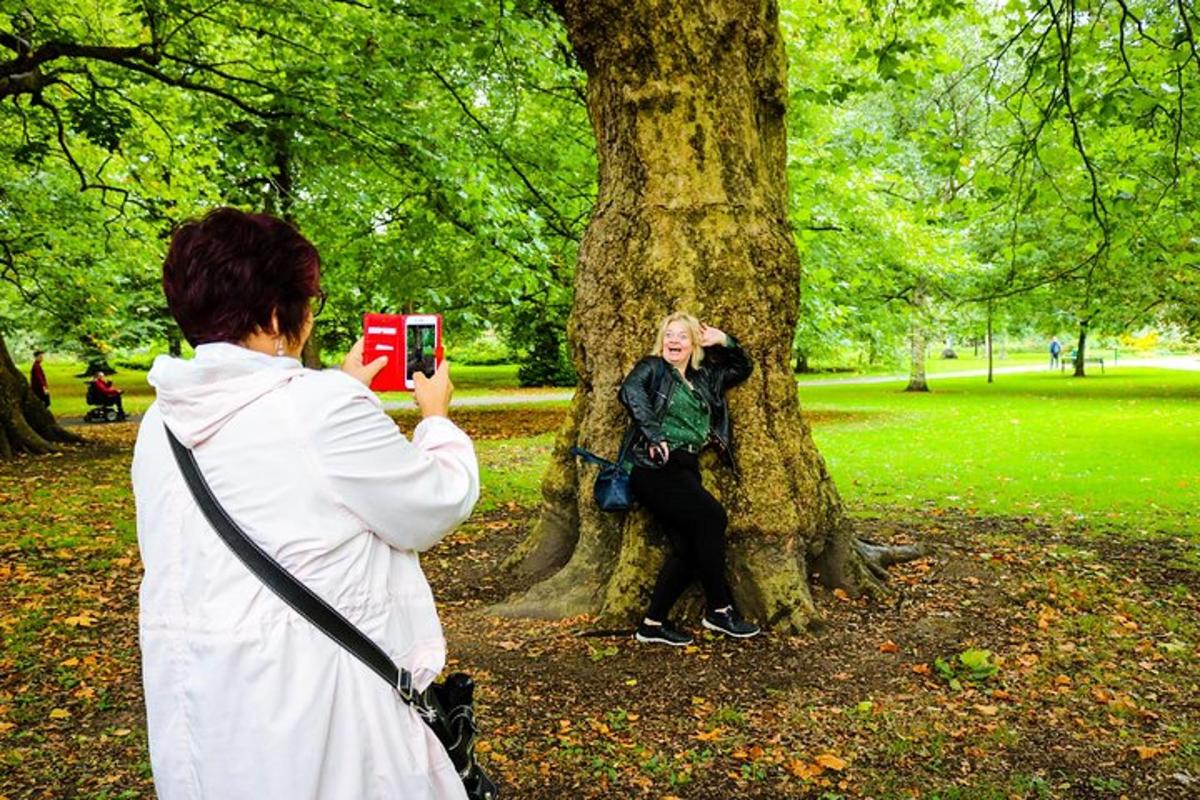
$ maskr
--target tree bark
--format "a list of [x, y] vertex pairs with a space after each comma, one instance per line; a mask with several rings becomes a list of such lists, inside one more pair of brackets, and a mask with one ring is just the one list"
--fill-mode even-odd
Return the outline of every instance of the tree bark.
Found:
[[1073, 377], [1086, 377], [1085, 368], [1085, 349], [1088, 325], [1087, 321], [1081, 321], [1077, 346], [1075, 355]]
[[991, 384], [994, 380], [994, 364], [993, 341], [994, 343], [992, 305], [990, 300], [987, 307], [986, 347], [988, 364], [987, 373], [987, 383]]
[[8, 460], [18, 453], [43, 454], [56, 451], [56, 444], [83, 441], [80, 437], [62, 428], [51, 413], [34, 395], [26, 378], [18, 369], [9, 354], [4, 338], [0, 334], [0, 460]]
[[555, 0], [580, 63], [588, 74], [587, 103], [599, 150], [599, 195], [581, 246], [568, 333], [580, 385], [543, 481], [541, 518], [509, 562], [515, 569], [545, 578], [500, 611], [558, 617], [590, 612], [607, 621], [630, 621], [642, 613], [663, 555], [662, 539], [644, 510], [614, 515], [600, 511], [591, 497], [596, 468], [581, 466], [567, 451], [573, 443], [613, 457], [629, 419], [617, 399], [617, 388], [633, 364], [648, 352], [662, 318], [676, 309], [686, 310], [738, 337], [755, 366], [750, 380], [728, 393], [741, 477], [738, 481], [711, 453], [702, 457], [703, 481], [729, 511], [729, 574], [736, 601], [747, 616], [786, 632], [804, 628], [815, 615], [807, 577], [816, 571], [827, 584], [856, 592], [875, 583], [846, 525], [841, 500], [802, 416], [789, 357], [798, 315], [799, 262], [787, 217], [785, 103], [787, 98], [786, 65], [776, 3], [771, 0], [702, 0], [693, 3], [640, 0]]
[[926, 331], [919, 313], [914, 316], [913, 324], [910, 334], [910, 377], [905, 392], [929, 392], [926, 376], [926, 354], [927, 346]]

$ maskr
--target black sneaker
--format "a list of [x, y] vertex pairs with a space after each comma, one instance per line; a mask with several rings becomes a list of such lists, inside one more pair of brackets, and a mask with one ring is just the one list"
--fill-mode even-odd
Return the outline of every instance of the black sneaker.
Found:
[[679, 647], [690, 645], [695, 641], [690, 634], [676, 627], [669, 621], [665, 621], [659, 625], [649, 625], [643, 621], [638, 625], [635, 635], [637, 641], [643, 643], [656, 643]]
[[760, 629], [755, 625], [744, 620], [732, 609], [726, 609], [706, 613], [702, 621], [703, 627], [736, 638], [750, 638], [760, 633]]

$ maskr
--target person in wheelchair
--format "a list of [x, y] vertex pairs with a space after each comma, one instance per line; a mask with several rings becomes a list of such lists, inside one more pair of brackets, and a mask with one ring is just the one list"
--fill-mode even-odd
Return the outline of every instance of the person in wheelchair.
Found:
[[112, 381], [108, 380], [103, 372], [97, 372], [92, 381], [88, 384], [86, 400], [89, 406], [97, 406], [88, 415], [95, 414], [99, 417], [108, 418], [106, 411], [109, 407], [115, 407], [117, 413], [116, 420], [124, 420], [127, 416], [123, 408], [122, 397], [123, 391], [114, 387]]

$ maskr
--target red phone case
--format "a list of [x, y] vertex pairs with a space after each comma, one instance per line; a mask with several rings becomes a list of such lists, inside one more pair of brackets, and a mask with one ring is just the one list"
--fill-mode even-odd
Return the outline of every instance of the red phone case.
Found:
[[363, 363], [368, 364], [380, 356], [388, 356], [388, 362], [372, 381], [369, 387], [375, 392], [405, 391], [404, 370], [404, 315], [373, 313], [366, 313], [363, 318], [364, 340]]

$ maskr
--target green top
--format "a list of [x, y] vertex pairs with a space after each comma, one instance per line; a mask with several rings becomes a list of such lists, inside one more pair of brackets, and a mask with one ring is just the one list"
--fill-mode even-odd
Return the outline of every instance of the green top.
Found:
[[706, 444], [711, 428], [709, 407], [702, 397], [672, 368], [673, 377], [680, 384], [672, 394], [670, 404], [662, 423], [662, 429], [669, 448], [684, 446], [698, 450]]

